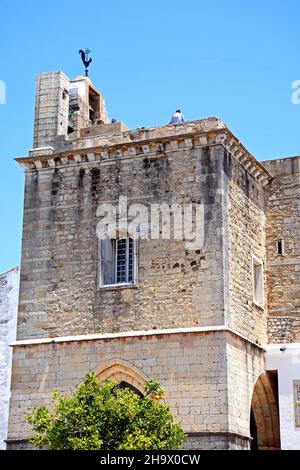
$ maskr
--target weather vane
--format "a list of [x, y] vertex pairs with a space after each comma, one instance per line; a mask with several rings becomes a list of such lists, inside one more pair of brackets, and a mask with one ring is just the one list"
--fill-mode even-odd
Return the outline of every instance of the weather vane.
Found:
[[91, 62], [92, 62], [92, 58], [89, 58], [89, 55], [91, 51], [88, 48], [84, 50], [86, 51], [80, 50], [79, 49], [79, 53], [81, 56], [82, 61], [85, 67], [85, 76], [89, 77], [88, 76], [88, 68]]

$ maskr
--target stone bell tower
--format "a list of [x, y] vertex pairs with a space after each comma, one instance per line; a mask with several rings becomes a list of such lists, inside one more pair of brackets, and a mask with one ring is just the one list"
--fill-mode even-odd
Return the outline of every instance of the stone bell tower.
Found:
[[72, 81], [61, 71], [41, 73], [37, 78], [36, 87], [35, 123], [34, 124], [34, 149], [48, 147], [57, 148], [62, 141], [79, 136], [80, 130], [95, 125], [106, 124], [110, 122], [105, 107], [105, 103], [103, 95], [96, 89], [89, 78], [85, 76], [78, 76]]

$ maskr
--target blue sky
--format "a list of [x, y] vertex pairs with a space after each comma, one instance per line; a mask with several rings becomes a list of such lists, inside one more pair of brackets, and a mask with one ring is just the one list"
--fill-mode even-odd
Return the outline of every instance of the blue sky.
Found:
[[35, 81], [36, 75], [44, 71], [63, 70], [71, 79], [83, 72], [78, 49], [89, 47], [92, 51], [93, 62], [90, 67], [90, 77], [105, 96], [110, 117], [122, 120], [131, 128], [162, 125], [168, 122], [173, 111], [178, 107], [182, 108], [187, 121], [215, 115], [222, 118], [250, 151], [260, 160], [300, 154], [300, 136], [299, 129], [300, 105], [291, 104], [292, 82], [300, 79], [299, 0], [213, 0], [151, 0], [145, 2], [134, 0], [88, 0], [90, 2], [54, 0], [50, 2], [0, 0], [1, 27], [0, 32], [0, 79], [6, 83], [6, 105], [0, 105], [0, 154], [1, 162], [0, 185], [0, 212], [1, 220], [0, 243], [0, 273], [20, 263], [23, 198], [23, 173], [12, 157], [26, 156], [32, 145]]

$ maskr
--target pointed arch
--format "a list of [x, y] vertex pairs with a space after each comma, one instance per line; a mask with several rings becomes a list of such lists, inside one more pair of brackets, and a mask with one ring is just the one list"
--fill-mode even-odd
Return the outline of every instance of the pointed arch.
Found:
[[112, 361], [103, 368], [99, 368], [96, 372], [97, 380], [103, 381], [106, 379], [111, 379], [120, 382], [124, 382], [129, 384], [133, 387], [137, 389], [141, 394], [144, 394], [145, 383], [149, 380], [147, 376], [141, 372], [138, 368], [127, 362], [120, 359], [117, 359]]
[[254, 427], [255, 429], [255, 440], [253, 448], [257, 448], [260, 450], [273, 450], [280, 449], [280, 432], [279, 423], [278, 400], [276, 381], [276, 374], [269, 372], [263, 372], [258, 378], [254, 387], [251, 405], [251, 413], [252, 433]]

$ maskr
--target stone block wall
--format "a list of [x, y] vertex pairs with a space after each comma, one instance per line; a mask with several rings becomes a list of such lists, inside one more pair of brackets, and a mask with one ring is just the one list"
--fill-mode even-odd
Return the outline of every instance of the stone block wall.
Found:
[[[88, 77], [79, 76], [75, 80], [71, 80], [61, 71], [49, 72], [40, 74], [37, 78], [36, 89], [34, 131], [34, 140], [33, 149], [37, 148], [50, 147], [58, 149], [65, 145], [70, 140], [79, 137], [80, 129], [89, 127], [100, 119], [104, 123], [109, 123], [109, 118], [105, 106], [105, 100], [101, 93], [96, 90]], [[94, 123], [91, 122], [90, 115], [91, 103], [97, 110]], [[94, 97], [95, 101], [94, 104], [89, 101]]]
[[[266, 198], [266, 210], [267, 274], [268, 300], [268, 334], [270, 343], [291, 342], [299, 342], [300, 338], [300, 157], [295, 157], [264, 162], [264, 164], [273, 177], [272, 181], [267, 189]], [[277, 240], [283, 240], [283, 247], [284, 251], [281, 256], [277, 251]]]
[[57, 136], [62, 135], [67, 135], [69, 114], [69, 97], [68, 93], [69, 87], [69, 79], [61, 72], [50, 72], [41, 74], [37, 77], [36, 88], [35, 116], [34, 129], [34, 148], [54, 146], [55, 141]]
[[[265, 344], [267, 337], [266, 333], [267, 313], [266, 283], [265, 279], [266, 267], [264, 197], [265, 188], [244, 168], [228, 154], [225, 157], [228, 190], [228, 195], [226, 203], [227, 211], [226, 225], [228, 232], [224, 237], [227, 242], [224, 251], [224, 255], [228, 268], [225, 272], [227, 289], [228, 294], [226, 299], [227, 305], [227, 325], [259, 344]], [[263, 308], [254, 304], [253, 291], [253, 283], [252, 260], [253, 255], [263, 263], [264, 271], [265, 299]]]
[[250, 413], [254, 387], [257, 380], [261, 373], [265, 372], [264, 351], [262, 348], [247, 342], [237, 336], [227, 335], [227, 343], [226, 345], [228, 389], [228, 419], [229, 421], [228, 428], [231, 433], [239, 435], [250, 436]]
[[[130, 159], [117, 159], [26, 173], [21, 280], [18, 331], [18, 339], [78, 334], [194, 326], [220, 325], [224, 323], [223, 254], [223, 193], [219, 189], [223, 179], [222, 148], [214, 147], [205, 149], [182, 149], [147, 158], [142, 154]], [[173, 240], [138, 240], [138, 288], [115, 288], [111, 290], [99, 288], [98, 243], [96, 228], [100, 219], [96, 217], [98, 205], [104, 202], [118, 202], [119, 196], [128, 196], [128, 204], [142, 203], [149, 207], [151, 203], [205, 204], [203, 249], [187, 250], [184, 242]]]
[[[228, 393], [237, 387], [245, 392], [248, 384], [249, 396], [244, 397], [247, 405], [251, 400], [253, 377], [259, 374], [263, 358], [257, 352], [257, 362], [246, 361], [244, 352], [239, 363], [246, 368], [245, 377], [249, 380], [247, 385], [243, 384], [244, 377], [235, 378], [233, 383], [229, 384], [227, 350], [228, 341], [235, 343], [231, 333], [224, 331], [211, 331], [209, 332], [182, 332], [165, 334], [145, 333], [134, 336], [118, 336], [86, 340], [82, 338], [77, 340], [67, 341], [63, 339], [48, 343], [16, 345], [14, 349], [14, 360], [12, 378], [12, 392], [9, 431], [10, 449], [24, 446], [31, 432], [31, 428], [25, 420], [26, 415], [34, 405], [51, 404], [51, 392], [58, 391], [65, 393], [73, 391], [80, 383], [88, 371], [95, 371], [101, 380], [103, 373], [111, 363], [117, 374], [119, 362], [121, 371], [126, 371], [126, 380], [137, 386], [138, 382], [136, 378], [139, 372], [145, 378], [156, 378], [165, 389], [166, 400], [175, 415], [182, 423], [184, 429], [189, 435], [188, 448], [232, 448], [238, 440], [242, 448], [249, 444], [249, 432], [246, 428], [242, 417], [242, 425], [235, 428], [235, 433], [231, 433], [227, 406], [233, 407], [233, 400], [228, 405]], [[237, 373], [230, 365], [230, 377]], [[245, 407], [241, 404], [242, 414]]]

